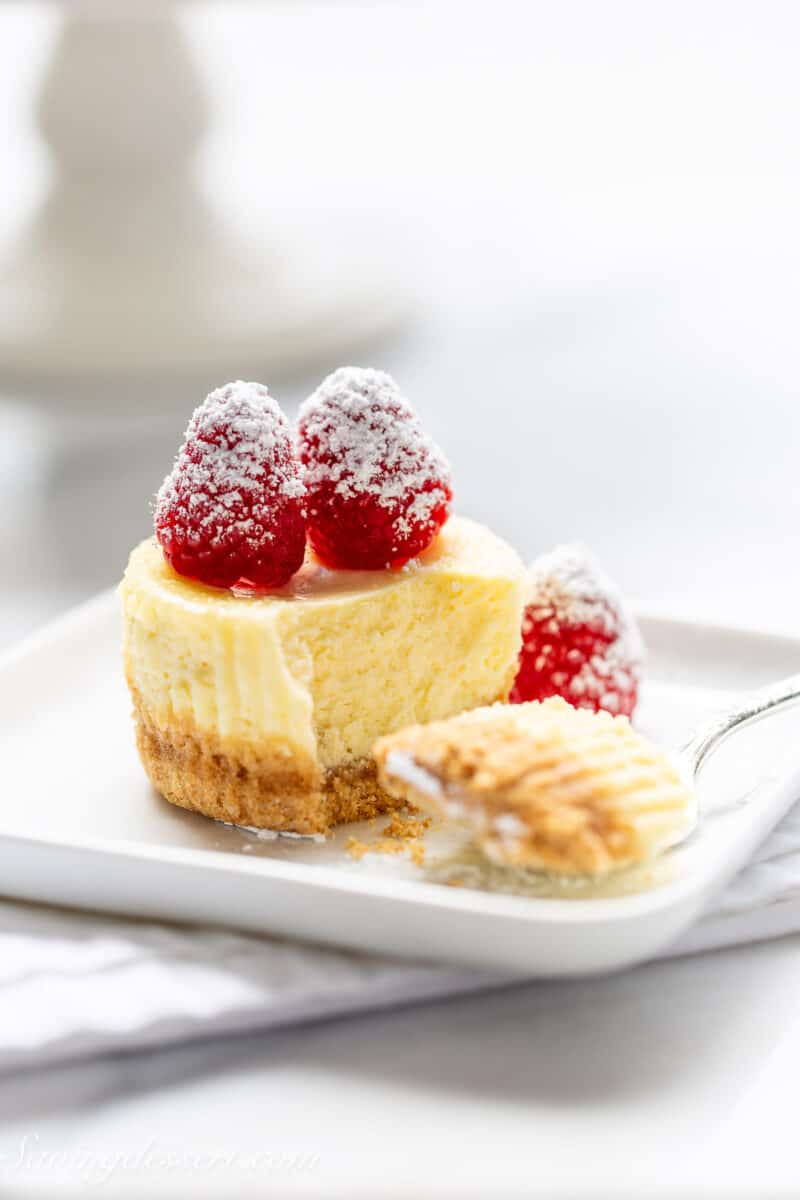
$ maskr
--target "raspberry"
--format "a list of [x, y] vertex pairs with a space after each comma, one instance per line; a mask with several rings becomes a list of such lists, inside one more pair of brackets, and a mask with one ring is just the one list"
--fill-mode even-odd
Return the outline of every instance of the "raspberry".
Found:
[[293, 454], [289, 424], [266, 386], [238, 381], [213, 391], [193, 414], [174, 465], [156, 497], [155, 532], [167, 561], [177, 573], [218, 588], [281, 588], [301, 566], [305, 550], [304, 490]]
[[529, 574], [529, 593], [522, 624], [523, 642], [518, 672], [510, 697], [511, 704], [560, 696], [576, 707], [632, 716], [637, 700], [644, 651], [637, 625], [609, 580], [589, 553], [580, 545], [565, 545], [534, 561]]
[[449, 466], [437, 446], [424, 431], [417, 415], [389, 375], [370, 369], [347, 367], [332, 373], [301, 407], [298, 426], [299, 450], [308, 497], [308, 533], [310, 542], [319, 559], [329, 566], [357, 569], [397, 568], [426, 549], [447, 519], [452, 495]]

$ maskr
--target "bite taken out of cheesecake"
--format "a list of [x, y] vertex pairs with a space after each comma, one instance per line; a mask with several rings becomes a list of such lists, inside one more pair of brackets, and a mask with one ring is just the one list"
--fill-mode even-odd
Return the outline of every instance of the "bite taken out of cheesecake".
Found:
[[337, 823], [358, 820], [401, 805], [380, 786], [370, 751], [376, 739], [405, 727], [440, 719], [507, 697], [517, 669], [525, 573], [516, 552], [487, 529], [467, 519], [451, 517], [425, 552], [398, 569], [361, 571], [324, 567], [309, 549], [302, 567], [282, 588], [246, 595], [180, 576], [169, 564], [154, 537], [134, 548], [122, 585], [125, 671], [133, 700], [138, 750], [153, 785], [170, 802], [227, 822], [305, 834], [324, 833]]

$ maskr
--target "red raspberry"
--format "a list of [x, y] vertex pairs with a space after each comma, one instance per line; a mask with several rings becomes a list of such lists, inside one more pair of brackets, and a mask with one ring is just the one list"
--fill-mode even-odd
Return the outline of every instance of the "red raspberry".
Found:
[[560, 696], [576, 707], [631, 716], [636, 705], [643, 658], [643, 647], [637, 625], [613, 586], [588, 551], [578, 545], [566, 545], [538, 558], [530, 569], [528, 602], [523, 617], [522, 633], [523, 641], [518, 673], [510, 697], [511, 704]]
[[264, 385], [238, 381], [213, 391], [194, 413], [172, 470], [158, 493], [155, 514], [155, 532], [167, 560], [177, 573], [216, 587], [281, 588], [301, 566], [305, 550], [304, 490], [293, 453], [289, 423]]
[[389, 375], [376, 370], [347, 367], [333, 372], [301, 407], [298, 426], [299, 450], [308, 497], [308, 538], [317, 556], [329, 566], [357, 569], [397, 568], [426, 549], [448, 517], [452, 491], [449, 467], [437, 445], [425, 433], [417, 415]]

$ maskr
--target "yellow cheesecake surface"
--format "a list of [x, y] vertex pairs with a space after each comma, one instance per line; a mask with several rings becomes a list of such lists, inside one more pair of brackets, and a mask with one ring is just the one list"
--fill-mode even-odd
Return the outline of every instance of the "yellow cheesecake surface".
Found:
[[[427, 552], [398, 571], [363, 572], [327, 570], [310, 557], [288, 586], [266, 596], [238, 596], [183, 579], [168, 566], [154, 538], [134, 549], [121, 588], [124, 614], [126, 671], [140, 723], [159, 741], [159, 754], [172, 775], [182, 770], [186, 752], [180, 739], [206, 740], [210, 755], [237, 757], [250, 783], [262, 764], [284, 763], [288, 781], [295, 766], [312, 791], [326, 773], [367, 761], [375, 739], [408, 725], [439, 719], [506, 696], [515, 675], [520, 639], [524, 569], [516, 553], [487, 529], [465, 518], [451, 518]], [[218, 815], [219, 804], [205, 804], [201, 794], [196, 804], [179, 797], [176, 802]], [[287, 812], [284, 823], [265, 809], [264, 820], [286, 828], [297, 818]]]

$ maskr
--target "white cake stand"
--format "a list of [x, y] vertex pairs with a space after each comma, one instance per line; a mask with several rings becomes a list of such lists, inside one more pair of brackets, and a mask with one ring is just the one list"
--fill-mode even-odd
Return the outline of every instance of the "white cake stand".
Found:
[[112, 393], [106, 381], [128, 379], [133, 389], [142, 377], [192, 376], [211, 385], [231, 376], [271, 377], [318, 365], [328, 366], [394, 327], [407, 309], [402, 291], [376, 276], [372, 263], [359, 261], [357, 247], [338, 245], [331, 230], [324, 245], [293, 247], [287, 254], [239, 242], [211, 209], [193, 179], [192, 159], [206, 129], [207, 109], [202, 87], [169, 4], [110, 4], [70, 4], [38, 100], [38, 121], [55, 163], [55, 179], [42, 205], [0, 269], [0, 383], [30, 392], [75, 399], [107, 409], [126, 389]]

